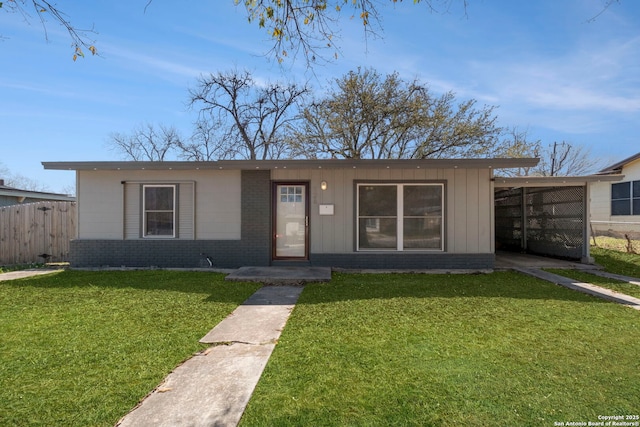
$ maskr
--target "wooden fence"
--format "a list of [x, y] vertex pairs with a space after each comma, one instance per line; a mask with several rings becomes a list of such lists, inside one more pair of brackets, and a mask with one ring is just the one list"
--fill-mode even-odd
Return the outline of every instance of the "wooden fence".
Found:
[[68, 261], [70, 246], [70, 241], [76, 237], [76, 202], [50, 201], [45, 201], [34, 203], [0, 207], [0, 265], [6, 265]]

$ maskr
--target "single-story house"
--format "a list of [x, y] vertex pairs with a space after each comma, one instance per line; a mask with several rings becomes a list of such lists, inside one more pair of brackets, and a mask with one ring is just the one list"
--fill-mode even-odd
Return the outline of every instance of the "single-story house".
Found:
[[[338, 160], [236, 160], [201, 162], [43, 162], [45, 169], [76, 170], [78, 213], [78, 236], [71, 244], [71, 265], [78, 267], [98, 266], [163, 267], [208, 267], [233, 268], [241, 266], [302, 265], [350, 268], [426, 269], [491, 269], [494, 265], [496, 245], [495, 190], [528, 188], [527, 195], [534, 192], [530, 185], [544, 190], [544, 195], [533, 195], [547, 215], [559, 214], [560, 203], [551, 204], [563, 183], [579, 188], [581, 208], [579, 222], [581, 244], [578, 259], [588, 258], [588, 224], [587, 188], [593, 177], [549, 179], [528, 185], [529, 178], [494, 178], [494, 169], [533, 167], [539, 159], [512, 159]], [[510, 218], [512, 229], [517, 221]]]
[[62, 194], [27, 190], [6, 186], [4, 179], [0, 179], [0, 207], [7, 206], [46, 201], [75, 201], [74, 197]]
[[591, 189], [591, 225], [596, 235], [609, 235], [621, 237], [625, 234], [629, 234], [631, 238], [640, 239], [640, 152], [632, 156], [605, 168], [597, 174], [602, 176], [617, 175], [624, 175], [624, 179], [619, 182], [603, 182], [593, 185]]

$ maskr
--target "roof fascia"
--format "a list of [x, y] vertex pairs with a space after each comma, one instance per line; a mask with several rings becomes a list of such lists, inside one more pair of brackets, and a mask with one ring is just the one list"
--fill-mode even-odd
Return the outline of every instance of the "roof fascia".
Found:
[[435, 168], [450, 169], [499, 169], [533, 167], [539, 162], [539, 158], [497, 158], [493, 159], [391, 159], [387, 160], [355, 159], [284, 160], [227, 160], [196, 162], [173, 161], [157, 162], [42, 162], [44, 169], [61, 170], [179, 170], [218, 170], [222, 169], [241, 170], [303, 169], [336, 169], [349, 168], [378, 169], [382, 168], [395, 169]]
[[623, 167], [632, 162], [636, 160], [640, 159], [640, 153], [638, 153], [621, 161], [605, 168], [598, 172], [600, 174], [613, 174], [620, 173]]
[[531, 176], [519, 177], [497, 177], [493, 179], [496, 187], [528, 187], [551, 186], [582, 186], [588, 183], [601, 182], [614, 182], [621, 181], [625, 175], [587, 175], [584, 176], [550, 177]]
[[34, 192], [23, 190], [12, 190], [0, 189], [0, 196], [20, 197], [36, 199], [41, 199], [61, 201], [75, 201], [75, 197], [60, 194], [52, 193]]

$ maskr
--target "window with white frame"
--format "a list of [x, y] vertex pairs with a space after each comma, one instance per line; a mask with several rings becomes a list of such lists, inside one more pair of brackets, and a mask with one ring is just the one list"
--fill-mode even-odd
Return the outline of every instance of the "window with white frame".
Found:
[[443, 204], [444, 184], [400, 183], [358, 183], [357, 188], [357, 250], [443, 250]]
[[640, 215], [640, 181], [630, 181], [628, 182], [624, 182], [612, 184], [611, 191], [611, 215]]
[[176, 185], [143, 185], [143, 237], [159, 238], [176, 237]]

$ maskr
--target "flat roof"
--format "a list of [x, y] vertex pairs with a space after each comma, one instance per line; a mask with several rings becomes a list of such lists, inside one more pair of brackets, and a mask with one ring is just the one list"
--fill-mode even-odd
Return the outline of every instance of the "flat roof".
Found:
[[595, 182], [613, 182], [622, 180], [625, 175], [588, 175], [584, 176], [551, 176], [553, 177], [537, 176], [509, 177], [497, 177], [493, 178], [496, 188], [505, 187], [538, 187], [561, 186], [580, 186]]
[[329, 169], [352, 168], [376, 169], [380, 168], [399, 169], [432, 168], [496, 169], [533, 167], [539, 163], [539, 158], [494, 158], [490, 159], [348, 159], [322, 159], [300, 160], [229, 160], [207, 161], [160, 161], [156, 162], [144, 161], [83, 161], [61, 162], [42, 162], [44, 169], [57, 170], [212, 170], [221, 169], [244, 170], [303, 169]]
[[41, 199], [61, 201], [75, 201], [75, 197], [66, 194], [46, 192], [29, 190], [20, 189], [3, 185], [0, 185], [0, 196], [6, 196], [19, 198], [21, 197], [35, 199]]

